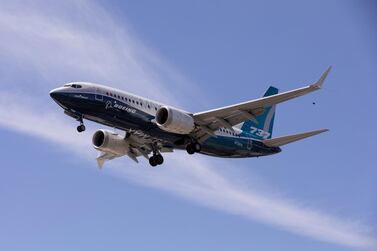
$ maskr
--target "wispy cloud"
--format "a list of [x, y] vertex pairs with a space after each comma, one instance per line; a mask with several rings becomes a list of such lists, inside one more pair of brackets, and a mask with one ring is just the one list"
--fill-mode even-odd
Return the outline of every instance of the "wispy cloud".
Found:
[[[17, 64], [21, 68], [25, 66], [32, 70], [32, 74], [43, 80], [43, 86], [38, 86], [47, 90], [64, 82], [75, 80], [95, 81], [101, 83], [110, 83], [114, 86], [123, 87], [132, 92], [142, 93], [152, 98], [161, 99], [171, 103], [178, 103], [178, 100], [183, 100], [178, 93], [171, 93], [172, 89], [178, 89], [194, 93], [194, 88], [185, 77], [162, 59], [156, 53], [151, 51], [137, 40], [125, 23], [117, 25], [110, 16], [100, 8], [91, 2], [87, 1], [68, 1], [61, 6], [54, 1], [36, 1], [16, 4], [12, 1], [3, 1], [1, 11], [0, 19], [2, 59]], [[2, 80], [17, 81], [23, 76], [8, 75], [4, 72], [1, 76]], [[34, 86], [39, 84], [33, 82]]]
[[[54, 110], [50, 110], [48, 105], [43, 102], [44, 97], [35, 99], [32, 92], [46, 92], [58, 82], [80, 79], [107, 83], [156, 98], [178, 105], [182, 105], [176, 97], [177, 93], [188, 90], [189, 82], [175, 69], [163, 60], [154, 52], [142, 45], [125, 24], [120, 25], [115, 22], [108, 13], [91, 2], [84, 1], [67, 3], [62, 6], [54, 7], [54, 2], [47, 4], [36, 3], [24, 5], [6, 1], [0, 10], [0, 36], [5, 39], [0, 40], [0, 54], [13, 65], [16, 70], [25, 70], [18, 64], [21, 62], [33, 71], [26, 77], [8, 74], [2, 75], [3, 79], [15, 84], [22, 89], [29, 89], [31, 94], [24, 93], [20, 94], [12, 92], [0, 92], [0, 126], [26, 134], [36, 136], [57, 144], [68, 151], [75, 153], [87, 160], [91, 160], [95, 151], [90, 151], [90, 131], [78, 137], [68, 119], [57, 113], [58, 108], [51, 104]], [[220, 172], [214, 168], [216, 160], [197, 156], [189, 158], [181, 152], [167, 156], [167, 165], [162, 169], [130, 168], [135, 165], [129, 160], [129, 168], [117, 166], [120, 161], [115, 161], [104, 171], [117, 177], [129, 179], [140, 184], [162, 189], [211, 208], [243, 216], [248, 219], [264, 222], [295, 233], [341, 245], [369, 250], [377, 250], [377, 240], [371, 237], [371, 233], [365, 225], [324, 213], [319, 210], [302, 206], [296, 201], [282, 196], [278, 196], [257, 187], [251, 188], [230, 178], [238, 174]], [[40, 80], [40, 84], [36, 84], [31, 88], [22, 83], [32, 77]], [[223, 160], [223, 165], [233, 165]], [[17, 99], [17, 105], [12, 102]]]

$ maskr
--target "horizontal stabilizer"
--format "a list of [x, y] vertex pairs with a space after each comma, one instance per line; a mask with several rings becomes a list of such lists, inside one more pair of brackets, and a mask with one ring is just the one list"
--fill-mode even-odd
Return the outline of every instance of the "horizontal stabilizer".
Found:
[[276, 147], [291, 143], [308, 137], [314, 136], [321, 133], [328, 131], [328, 129], [320, 129], [322, 130], [317, 130], [303, 133], [292, 135], [284, 136], [271, 139], [267, 139], [262, 141], [264, 144], [270, 147]]

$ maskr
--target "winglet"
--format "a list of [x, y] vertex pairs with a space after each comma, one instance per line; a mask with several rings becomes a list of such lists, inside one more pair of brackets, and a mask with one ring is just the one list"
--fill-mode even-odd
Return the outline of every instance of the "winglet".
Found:
[[317, 89], [320, 89], [322, 86], [324, 82], [332, 68], [332, 66], [330, 66], [321, 76], [319, 80], [315, 83], [311, 85], [313, 87]]

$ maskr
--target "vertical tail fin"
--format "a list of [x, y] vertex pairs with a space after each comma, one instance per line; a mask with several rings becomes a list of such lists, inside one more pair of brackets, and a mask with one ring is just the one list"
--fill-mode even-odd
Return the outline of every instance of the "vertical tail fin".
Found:
[[[243, 131], [242, 135], [244, 136], [262, 140], [271, 138], [272, 134], [275, 115], [276, 105], [275, 105], [265, 107], [262, 113], [256, 116], [255, 120], [247, 120], [241, 124], [241, 130]], [[263, 97], [274, 95], [278, 93], [278, 89], [272, 86], [271, 85], [265, 93]]]

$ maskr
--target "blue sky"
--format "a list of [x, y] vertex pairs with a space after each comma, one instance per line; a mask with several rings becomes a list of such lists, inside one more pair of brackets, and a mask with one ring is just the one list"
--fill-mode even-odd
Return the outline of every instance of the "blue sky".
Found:
[[[371, 1], [287, 1], [205, 1], [98, 1], [1, 1], [0, 18], [0, 130], [2, 157], [2, 174], [0, 178], [0, 249], [5, 250], [101, 250], [105, 249], [120, 250], [193, 250], [377, 250], [377, 201], [375, 139], [377, 62], [376, 5]], [[152, 170], [144, 159], [138, 166], [126, 158], [116, 160], [99, 172], [94, 159], [97, 154], [90, 144], [91, 133], [104, 126], [88, 123], [89, 130], [82, 135], [75, 133], [76, 122], [64, 115], [48, 95], [49, 90], [66, 82], [80, 80], [107, 84], [194, 112], [256, 98], [271, 84], [285, 90], [300, 87], [316, 80], [329, 65], [334, 66], [322, 91], [278, 106], [274, 132], [275, 136], [328, 127], [328, 133], [284, 147], [283, 152], [270, 158], [227, 160], [197, 155], [189, 156], [183, 152], [166, 155], [166, 165]]]

